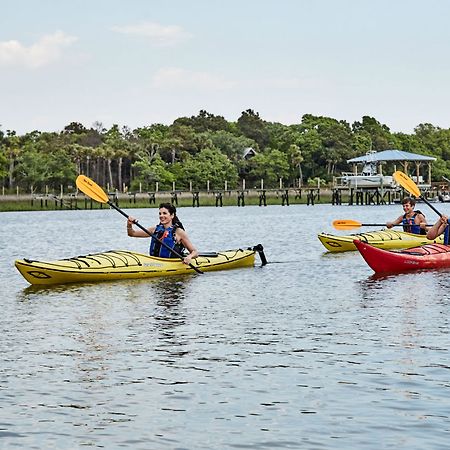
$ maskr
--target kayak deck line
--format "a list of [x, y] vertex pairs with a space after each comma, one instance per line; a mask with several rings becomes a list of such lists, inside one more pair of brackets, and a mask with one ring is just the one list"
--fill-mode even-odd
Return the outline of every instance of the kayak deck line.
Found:
[[442, 244], [428, 244], [425, 246], [421, 247], [418, 249], [412, 248], [414, 249], [405, 249], [398, 253], [404, 253], [422, 256], [442, 253], [449, 253], [450, 251], [450, 246]]
[[[140, 259], [136, 257], [136, 253], [126, 251], [108, 250], [110, 251], [95, 254], [81, 255], [76, 257], [66, 258], [60, 260], [56, 262], [45, 262], [50, 266], [56, 267], [61, 266], [68, 268], [66, 263], [68, 262], [76, 264], [73, 268], [80, 270], [93, 268], [92, 261], [93, 261], [99, 266], [107, 268], [108, 267], [114, 268], [127, 267], [142, 266], [143, 264]], [[212, 257], [224, 256], [228, 260], [232, 259], [225, 253], [216, 252], [212, 253], [200, 253], [198, 257], [206, 258], [209, 263]], [[39, 263], [43, 261], [24, 258], [24, 261], [31, 264], [34, 263]], [[106, 265], [105, 262], [101, 261], [103, 257], [109, 265]], [[149, 257], [153, 259], [165, 259], [163, 258]], [[149, 255], [141, 255], [145, 257]], [[122, 256], [126, 256], [123, 259]], [[128, 256], [131, 259], [127, 259]], [[119, 261], [122, 264], [118, 264]]]

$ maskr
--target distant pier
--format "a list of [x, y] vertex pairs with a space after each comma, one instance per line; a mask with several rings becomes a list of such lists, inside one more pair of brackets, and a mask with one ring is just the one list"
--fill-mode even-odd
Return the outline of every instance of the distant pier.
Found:
[[[270, 189], [221, 189], [205, 191], [195, 190], [180, 190], [137, 192], [108, 191], [109, 200], [117, 206], [142, 207], [151, 207], [156, 206], [163, 202], [170, 202], [177, 206], [191, 207], [210, 206], [216, 207], [231, 206], [244, 207], [249, 204], [264, 207], [271, 205], [289, 206], [293, 204], [304, 204], [311, 206], [320, 203], [336, 205], [385, 205], [400, 202], [403, 197], [409, 195], [400, 188], [373, 187], [369, 188], [335, 186], [331, 187], [294, 187]], [[0, 210], [70, 209], [99, 209], [107, 207], [94, 201], [83, 194], [75, 192], [60, 194], [47, 193], [43, 194], [37, 193], [29, 194], [21, 193], [0, 195]], [[421, 192], [429, 199], [438, 198], [443, 189], [437, 185]], [[7, 203], [11, 205], [6, 209], [2, 205]]]

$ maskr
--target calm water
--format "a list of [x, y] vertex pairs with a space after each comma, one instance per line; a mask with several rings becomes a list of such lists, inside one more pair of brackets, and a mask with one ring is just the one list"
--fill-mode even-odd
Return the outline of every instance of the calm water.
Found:
[[[269, 266], [167, 279], [127, 281], [32, 289], [12, 265], [16, 258], [53, 259], [113, 249], [147, 250], [148, 240], [127, 238], [124, 218], [115, 211], [67, 211], [0, 214], [1, 359], [0, 374], [0, 448], [55, 449], [106, 448], [151, 449], [448, 449], [450, 445], [450, 272], [434, 271], [376, 278], [357, 252], [327, 254], [315, 235], [322, 231], [333, 232], [331, 221], [338, 218], [380, 223], [399, 216], [400, 206], [364, 206], [300, 205], [285, 207], [180, 208], [179, 214], [199, 250], [212, 251], [263, 243]], [[144, 224], [156, 223], [157, 209], [127, 210]]]

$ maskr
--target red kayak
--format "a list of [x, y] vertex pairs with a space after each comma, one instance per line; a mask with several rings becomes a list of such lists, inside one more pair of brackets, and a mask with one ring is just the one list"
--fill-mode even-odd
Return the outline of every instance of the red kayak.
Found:
[[391, 251], [378, 248], [372, 246], [359, 240], [354, 240], [353, 242], [369, 266], [377, 273], [388, 273], [409, 271], [427, 269], [450, 268], [450, 245], [436, 244], [429, 244], [418, 247], [397, 251]]

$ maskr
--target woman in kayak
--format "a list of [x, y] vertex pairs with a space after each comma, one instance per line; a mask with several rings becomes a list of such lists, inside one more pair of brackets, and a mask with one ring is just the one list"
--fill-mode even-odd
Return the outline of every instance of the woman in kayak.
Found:
[[434, 225], [428, 230], [427, 234], [427, 238], [433, 240], [443, 233], [444, 233], [444, 244], [449, 246], [450, 242], [449, 219], [447, 215], [442, 215]]
[[395, 220], [391, 222], [387, 222], [386, 225], [387, 228], [391, 228], [396, 225], [403, 224], [403, 231], [416, 234], [426, 234], [426, 225], [427, 227], [425, 216], [419, 211], [414, 211], [415, 205], [415, 200], [409, 197], [407, 197], [402, 200], [404, 214], [400, 216]]
[[[198, 252], [191, 242], [182, 224], [176, 215], [176, 209], [171, 203], [163, 203], [159, 205], [159, 224], [153, 227], [147, 228], [149, 234], [141, 230], [133, 229], [133, 225], [137, 220], [130, 216], [127, 221], [127, 234], [131, 237], [140, 237], [147, 238], [153, 235], [151, 240], [149, 254], [152, 256], [167, 258], [178, 258], [177, 254], [184, 256], [183, 261], [186, 264], [190, 264], [192, 259], [198, 257]], [[190, 253], [185, 257], [183, 253], [185, 249]], [[176, 253], [173, 252], [169, 249], [173, 249]]]

